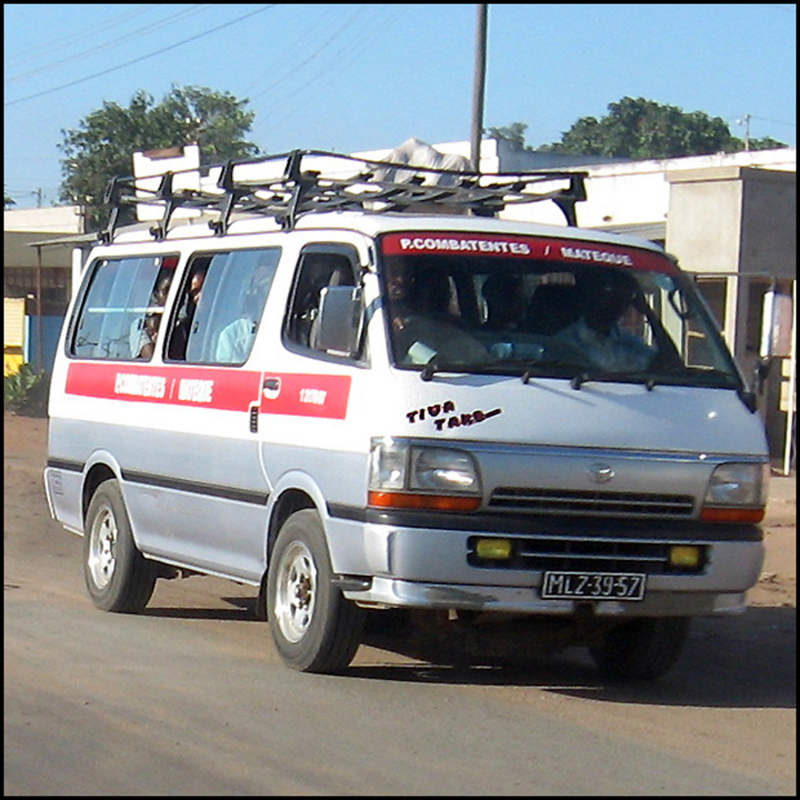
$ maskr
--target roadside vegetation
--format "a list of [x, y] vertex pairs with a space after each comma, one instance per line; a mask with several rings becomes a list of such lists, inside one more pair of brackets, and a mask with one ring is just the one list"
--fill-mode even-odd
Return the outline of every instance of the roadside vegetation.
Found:
[[47, 400], [49, 388], [49, 374], [43, 371], [36, 371], [32, 365], [24, 363], [16, 373], [4, 377], [4, 411], [27, 416], [37, 416], [44, 417], [47, 413]]

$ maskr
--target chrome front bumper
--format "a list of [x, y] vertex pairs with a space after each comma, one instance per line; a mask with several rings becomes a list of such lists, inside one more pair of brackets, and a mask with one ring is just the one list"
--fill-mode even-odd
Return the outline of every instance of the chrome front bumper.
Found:
[[364, 606], [468, 610], [566, 616], [575, 614], [578, 606], [591, 605], [595, 616], [651, 617], [658, 616], [702, 616], [738, 614], [746, 609], [746, 593], [668, 592], [651, 591], [642, 601], [597, 600], [588, 601], [562, 600], [545, 600], [539, 597], [537, 588], [530, 588], [420, 583], [388, 578], [375, 577], [368, 589], [344, 589], [343, 596]]

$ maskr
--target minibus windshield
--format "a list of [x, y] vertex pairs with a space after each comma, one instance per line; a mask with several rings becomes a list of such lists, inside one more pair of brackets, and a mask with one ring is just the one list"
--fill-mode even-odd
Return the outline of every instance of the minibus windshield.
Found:
[[392, 361], [399, 368], [420, 370], [425, 378], [442, 371], [568, 378], [577, 388], [587, 380], [675, 384], [742, 389], [741, 376], [694, 284], [666, 256], [654, 251], [590, 242], [517, 236], [437, 234], [390, 234], [381, 239], [381, 273]]

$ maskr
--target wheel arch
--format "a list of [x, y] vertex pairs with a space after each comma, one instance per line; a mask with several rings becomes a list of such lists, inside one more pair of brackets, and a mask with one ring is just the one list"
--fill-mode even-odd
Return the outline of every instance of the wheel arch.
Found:
[[82, 524], [85, 530], [87, 512], [91, 501], [98, 487], [104, 482], [108, 480], [118, 478], [118, 476], [108, 464], [103, 462], [97, 462], [90, 467], [87, 471], [83, 483], [81, 503], [81, 510]]

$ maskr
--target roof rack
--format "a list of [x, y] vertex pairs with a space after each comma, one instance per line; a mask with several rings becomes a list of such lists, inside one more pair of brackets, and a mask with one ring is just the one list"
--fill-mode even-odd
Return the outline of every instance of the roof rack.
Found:
[[[206, 168], [209, 176], [201, 180], [201, 190], [173, 189], [174, 177], [197, 169], [174, 171], [155, 176], [115, 178], [109, 185], [104, 202], [111, 207], [108, 225], [97, 236], [103, 243], [112, 241], [122, 206], [143, 204], [162, 209], [161, 219], [149, 231], [157, 240], [166, 237], [175, 209], [192, 209], [215, 215], [208, 224], [217, 235], [226, 234], [233, 212], [272, 216], [286, 230], [293, 228], [300, 215], [321, 211], [354, 210], [381, 212], [410, 210], [431, 213], [466, 213], [476, 216], [493, 216], [508, 205], [551, 200], [558, 205], [570, 226], [577, 226], [575, 203], [586, 199], [585, 184], [586, 172], [548, 170], [514, 173], [478, 173], [375, 160], [316, 150], [296, 150], [255, 160], [233, 160]], [[161, 177], [158, 189], [145, 188], [141, 181]]]

